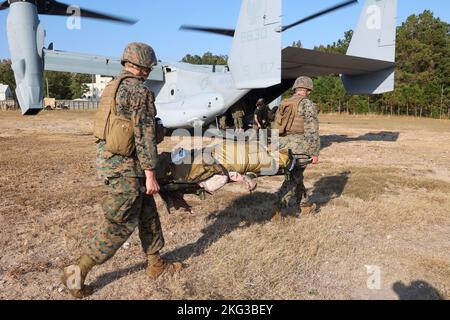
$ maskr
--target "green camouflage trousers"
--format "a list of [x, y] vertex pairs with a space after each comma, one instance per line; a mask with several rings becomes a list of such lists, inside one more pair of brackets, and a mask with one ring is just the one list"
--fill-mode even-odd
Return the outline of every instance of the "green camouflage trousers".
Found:
[[225, 130], [227, 127], [227, 118], [226, 116], [222, 116], [221, 118], [220, 116], [220, 121], [219, 126], [220, 124], [220, 129]]
[[[294, 200], [297, 206], [299, 206], [308, 202], [307, 191], [304, 182], [304, 174], [306, 169], [305, 167], [297, 166], [283, 184], [278, 194], [278, 208], [283, 209], [289, 208]], [[289, 149], [295, 154], [299, 154], [306, 153], [308, 149], [307, 143], [303, 137], [303, 135], [290, 135], [285, 137], [280, 137], [280, 150]]]
[[285, 209], [290, 207], [292, 202], [295, 200], [298, 207], [302, 204], [308, 202], [307, 196], [307, 192], [306, 188], [304, 184], [304, 174], [306, 167], [296, 166], [290, 175], [286, 179], [278, 193], [277, 207], [280, 209]]
[[[278, 208], [282, 209], [289, 208], [294, 199], [296, 200], [296, 205], [307, 204], [309, 200], [308, 197], [307, 190], [304, 184], [304, 173], [307, 167], [296, 166], [293, 171], [283, 185], [278, 193]], [[280, 150], [289, 149], [295, 154], [307, 154], [310, 149], [309, 144], [303, 135], [290, 135], [288, 136], [279, 138]]]
[[234, 119], [234, 123], [235, 127], [236, 130], [240, 130], [244, 128], [244, 124], [243, 119], [242, 117], [238, 117]]
[[153, 197], [145, 195], [144, 179], [140, 178], [120, 177], [107, 180], [108, 196], [103, 206], [105, 217], [103, 225], [89, 244], [89, 251], [88, 255], [99, 264], [103, 264], [114, 256], [114, 255], [130, 237], [137, 227], [139, 228], [139, 235], [144, 253], [148, 255], [158, 253], [164, 246], [164, 240], [158, 213], [155, 202]]

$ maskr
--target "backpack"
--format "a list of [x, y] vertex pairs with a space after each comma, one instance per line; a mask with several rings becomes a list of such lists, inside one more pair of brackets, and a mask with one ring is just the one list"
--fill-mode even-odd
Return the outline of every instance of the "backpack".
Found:
[[94, 127], [94, 134], [97, 139], [104, 140], [106, 141], [105, 150], [113, 154], [126, 157], [130, 157], [135, 150], [134, 131], [132, 120], [117, 114], [116, 96], [120, 86], [123, 81], [128, 78], [134, 78], [134, 76], [123, 76], [112, 81], [105, 89], [100, 101], [99, 107], [99, 111], [97, 112]]
[[288, 134], [304, 134], [304, 122], [303, 118], [299, 114], [299, 109], [300, 103], [305, 99], [295, 96], [291, 98], [284, 100], [281, 104], [277, 112], [275, 119], [274, 129], [279, 130], [280, 132], [280, 136], [284, 136]]

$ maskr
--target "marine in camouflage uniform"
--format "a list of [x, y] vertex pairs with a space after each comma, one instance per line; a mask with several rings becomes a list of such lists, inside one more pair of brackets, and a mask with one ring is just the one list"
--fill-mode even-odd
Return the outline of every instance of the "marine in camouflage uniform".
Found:
[[244, 128], [244, 123], [243, 118], [245, 117], [245, 113], [243, 104], [242, 103], [238, 103], [232, 107], [231, 113], [234, 120], [235, 130], [238, 131], [242, 131]]
[[[297, 95], [301, 100], [298, 107], [298, 116], [303, 120], [304, 128], [304, 134], [288, 134], [284, 137], [280, 137], [280, 150], [289, 149], [295, 154], [306, 154], [312, 156], [314, 164], [317, 164], [320, 151], [320, 141], [319, 128], [318, 111], [317, 107], [308, 97], [313, 88], [313, 83], [311, 79], [306, 77], [299, 77], [294, 86]], [[275, 215], [277, 217], [281, 216], [282, 211], [290, 207], [291, 203], [295, 201], [296, 204], [299, 208], [301, 213], [306, 214], [312, 213], [316, 210], [317, 206], [309, 202], [306, 188], [304, 184], [304, 174], [306, 167], [297, 165], [286, 179], [278, 193], [277, 208]]]
[[[107, 142], [101, 139], [97, 143], [97, 173], [105, 182], [107, 190], [107, 197], [103, 205], [105, 217], [104, 223], [89, 244], [86, 252], [78, 261], [76, 265], [68, 267], [64, 271], [63, 281], [68, 287], [71, 294], [77, 298], [83, 298], [90, 295], [89, 288], [84, 285], [87, 274], [96, 265], [101, 265], [113, 257], [137, 228], [144, 253], [148, 256], [148, 266], [147, 274], [154, 280], [164, 272], [169, 271], [174, 272], [182, 268], [182, 264], [168, 263], [161, 259], [159, 252], [164, 246], [164, 239], [157, 209], [153, 196], [149, 194], [149, 174], [155, 171], [157, 165], [156, 112], [154, 94], [144, 86], [144, 82], [156, 60], [153, 49], [147, 45], [140, 43], [131, 43], [125, 50], [122, 61], [125, 68], [117, 78], [107, 87], [100, 103], [99, 113], [105, 110], [109, 114], [111, 108], [102, 108], [102, 104], [115, 103], [115, 114], [131, 121], [135, 148], [130, 156], [119, 155], [107, 151]], [[78, 270], [80, 279], [76, 286], [70, 286], [71, 278], [75, 275], [73, 270]], [[105, 123], [96, 123], [96, 128], [105, 128]], [[117, 88], [116, 92], [111, 91], [111, 87]], [[154, 179], [157, 191], [159, 187]]]
[[227, 118], [226, 114], [222, 116], [221, 116], [219, 121], [219, 125], [221, 130], [226, 130], [227, 128]]
[[[155, 128], [155, 121], [156, 111], [153, 94], [143, 85], [144, 79], [133, 77], [122, 80], [116, 97], [117, 111], [119, 115], [133, 120], [134, 126], [134, 133], [136, 150], [132, 156], [126, 157], [109, 153], [105, 149], [106, 142], [102, 140], [97, 142], [97, 171], [107, 186], [108, 195], [103, 207], [106, 219], [104, 225], [91, 242], [89, 246], [90, 250], [89, 254], [98, 264], [102, 264], [109, 260], [139, 226], [139, 233], [144, 251], [147, 255], [158, 253], [164, 247], [164, 240], [154, 198], [146, 194], [144, 170], [155, 171], [157, 163], [157, 152]], [[133, 76], [130, 72], [124, 70], [118, 77]]]

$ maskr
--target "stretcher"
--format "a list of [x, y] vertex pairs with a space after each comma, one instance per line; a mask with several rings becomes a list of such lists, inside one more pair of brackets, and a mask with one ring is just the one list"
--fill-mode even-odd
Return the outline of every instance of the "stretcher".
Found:
[[250, 193], [257, 189], [257, 178], [263, 176], [288, 176], [297, 165], [305, 167], [313, 161], [309, 154], [294, 154], [289, 150], [281, 150], [277, 152], [273, 152], [265, 146], [257, 142], [224, 141], [224, 142], [201, 149], [188, 151], [180, 148], [174, 152], [160, 154], [158, 163], [157, 178], [161, 188], [160, 194], [169, 212], [173, 209], [177, 210], [181, 208], [190, 212], [191, 208], [183, 197], [188, 194], [194, 194], [204, 200], [207, 194], [213, 194], [229, 183], [241, 183], [246, 186]]

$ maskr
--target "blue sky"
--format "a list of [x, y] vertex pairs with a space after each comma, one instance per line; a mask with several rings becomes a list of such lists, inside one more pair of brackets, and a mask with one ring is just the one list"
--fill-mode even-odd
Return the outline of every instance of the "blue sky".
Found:
[[[151, 44], [155, 49], [159, 59], [166, 61], [178, 61], [187, 53], [203, 55], [207, 50], [217, 54], [228, 54], [231, 46], [231, 38], [213, 35], [178, 31], [179, 25], [188, 24], [234, 28], [239, 14], [241, 0], [138, 0], [122, 1], [100, 0], [73, 0], [73, 2], [83, 7], [102, 11], [113, 14], [136, 18], [141, 20], [132, 27], [87, 19], [83, 19], [81, 30], [67, 30], [66, 19], [61, 17], [40, 16], [47, 33], [46, 44], [54, 41], [55, 49], [120, 57], [126, 43], [133, 41], [142, 41]], [[293, 41], [301, 40], [305, 48], [310, 48], [320, 44], [328, 44], [342, 37], [345, 31], [354, 28], [361, 10], [363, 1], [358, 4], [307, 23], [291, 30], [283, 34], [283, 46], [291, 45]], [[412, 14], [422, 13], [426, 8], [432, 11], [443, 20], [450, 22], [450, 0], [399, 0], [399, 24]], [[285, 25], [340, 2], [342, 0], [283, 0], [283, 24]], [[7, 11], [0, 11], [0, 58], [10, 57], [6, 40], [6, 21]]]

